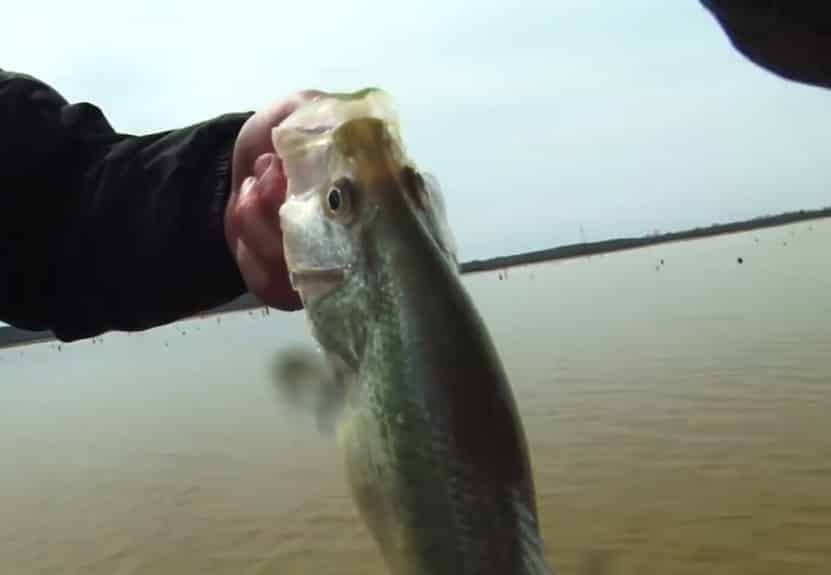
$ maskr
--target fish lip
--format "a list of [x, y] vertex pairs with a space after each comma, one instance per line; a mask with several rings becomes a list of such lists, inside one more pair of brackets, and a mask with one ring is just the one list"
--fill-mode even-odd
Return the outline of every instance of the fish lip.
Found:
[[293, 288], [300, 294], [302, 299], [308, 301], [320, 299], [328, 295], [343, 283], [346, 277], [349, 266], [338, 266], [327, 268], [300, 267], [289, 270], [290, 280]]

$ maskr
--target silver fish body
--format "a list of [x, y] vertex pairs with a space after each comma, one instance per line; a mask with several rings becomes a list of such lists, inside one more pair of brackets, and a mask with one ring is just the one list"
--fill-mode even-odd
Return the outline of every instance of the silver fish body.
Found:
[[[334, 128], [330, 148], [317, 165], [326, 167], [326, 180], [303, 190], [294, 190], [280, 213], [287, 259], [295, 286], [302, 296], [315, 337], [347, 382], [337, 430], [354, 499], [392, 573], [399, 575], [541, 575], [551, 573], [544, 559], [528, 445], [507, 376], [484, 322], [463, 285], [457, 269], [454, 247], [437, 188], [408, 162], [388, 118], [357, 115]], [[350, 210], [348, 217], [335, 212], [347, 203]], [[347, 240], [349, 247], [327, 244]], [[339, 201], [332, 200], [332, 189], [337, 189]]]

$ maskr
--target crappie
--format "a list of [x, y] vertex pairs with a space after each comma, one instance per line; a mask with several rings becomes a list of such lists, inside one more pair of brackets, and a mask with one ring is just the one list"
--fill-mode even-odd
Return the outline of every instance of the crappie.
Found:
[[338, 431], [354, 500], [392, 572], [397, 575], [535, 575], [551, 573], [545, 563], [527, 443], [506, 374], [493, 342], [459, 276], [455, 245], [436, 180], [420, 173], [405, 153], [399, 133], [399, 123], [387, 94], [370, 88], [354, 94], [329, 94], [303, 105], [273, 132], [273, 141], [288, 179], [287, 199], [279, 211], [286, 260], [293, 285], [302, 298], [312, 331], [330, 363], [331, 385], [339, 390]]

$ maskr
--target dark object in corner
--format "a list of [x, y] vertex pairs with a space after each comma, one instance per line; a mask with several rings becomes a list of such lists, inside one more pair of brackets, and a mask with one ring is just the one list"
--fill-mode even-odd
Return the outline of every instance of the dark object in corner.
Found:
[[826, 0], [815, 2], [795, 0], [701, 0], [702, 4], [714, 15], [735, 48], [754, 63], [784, 78], [794, 81], [831, 89], [831, 2]]
[[738, 264], [742, 264], [743, 263], [743, 259], [742, 257], [738, 257], [737, 260]]

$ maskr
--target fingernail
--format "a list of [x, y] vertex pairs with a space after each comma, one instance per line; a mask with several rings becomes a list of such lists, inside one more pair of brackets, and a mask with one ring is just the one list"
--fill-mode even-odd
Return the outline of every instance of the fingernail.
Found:
[[252, 188], [256, 180], [256, 178], [252, 176], [248, 176], [243, 182], [241, 186], [240, 192], [243, 196], [247, 194]]

